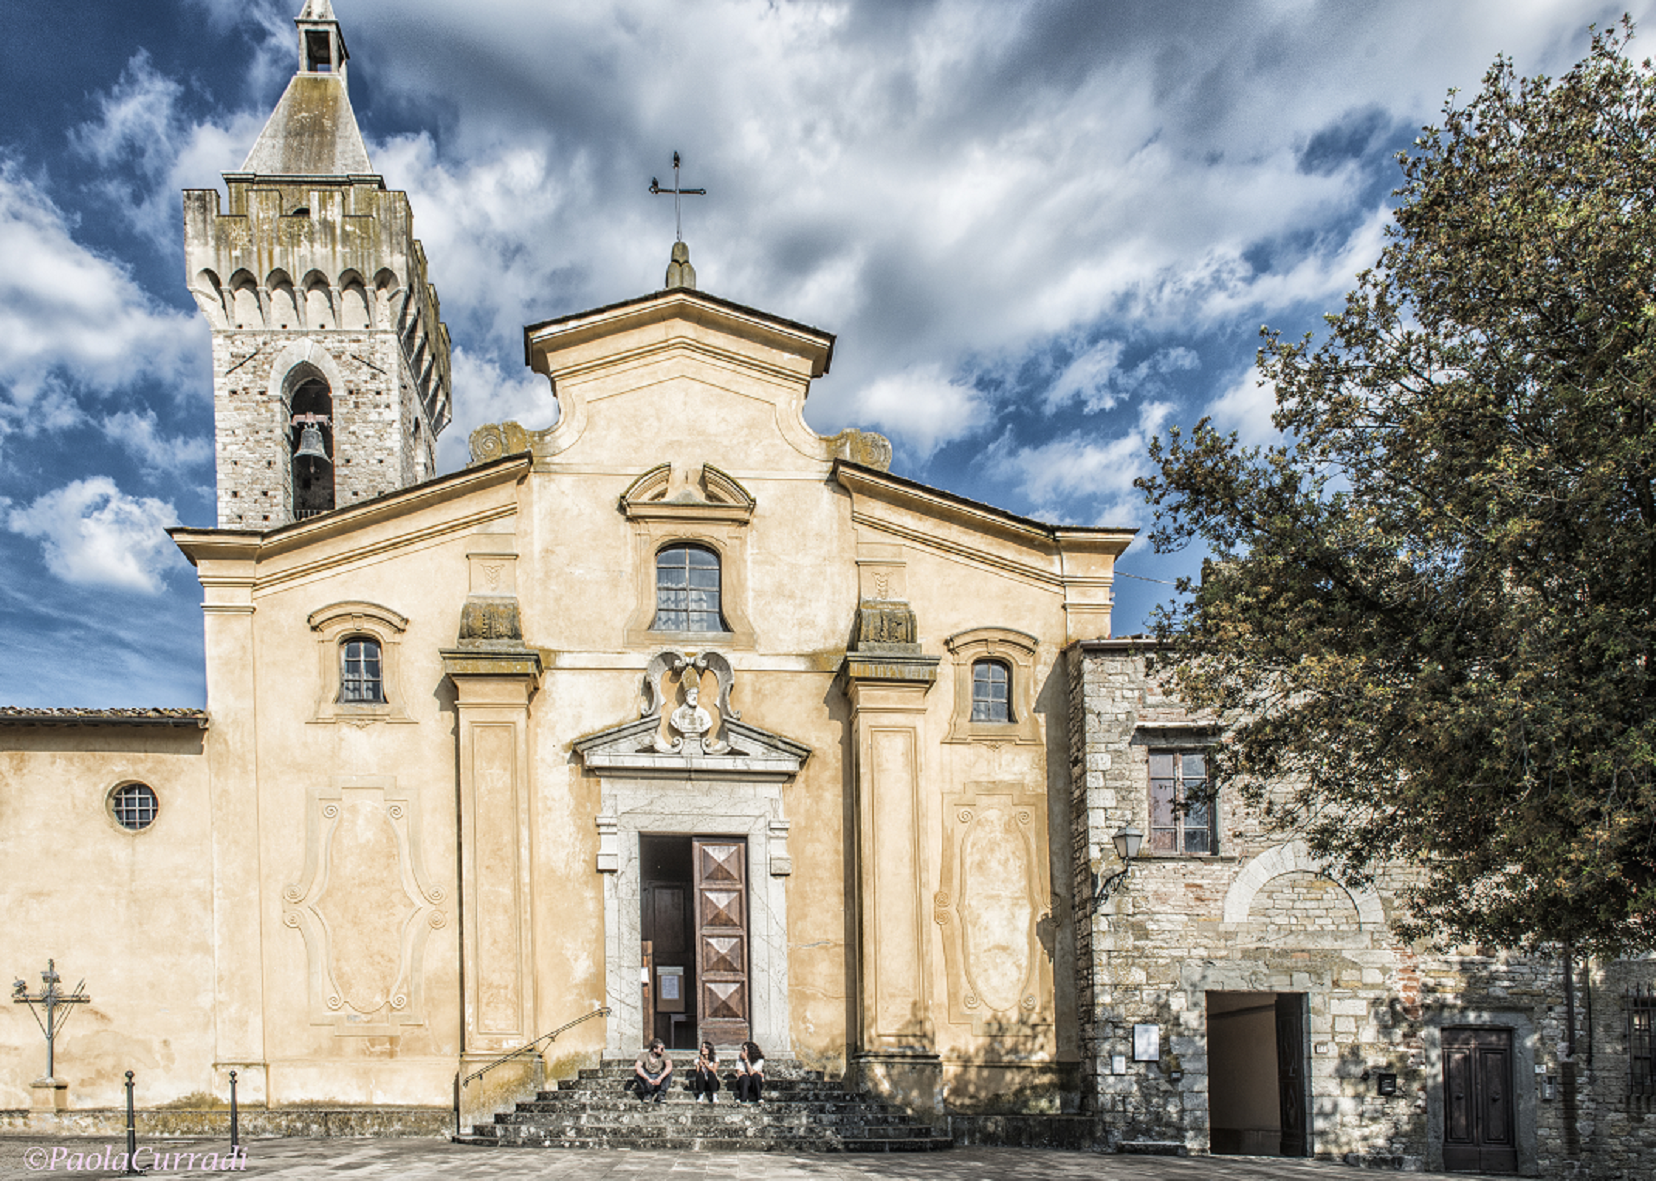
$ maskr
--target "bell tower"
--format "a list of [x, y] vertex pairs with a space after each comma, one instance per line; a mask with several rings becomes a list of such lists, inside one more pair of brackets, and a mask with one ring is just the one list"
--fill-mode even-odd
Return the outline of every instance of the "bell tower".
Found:
[[299, 67], [239, 172], [225, 172], [228, 209], [217, 190], [186, 190], [183, 203], [187, 283], [212, 328], [218, 527], [263, 531], [381, 496], [435, 475], [435, 439], [451, 419], [449, 339], [405, 193], [390, 190], [374, 171], [348, 98], [345, 41], [329, 0], [308, 0], [297, 19]]

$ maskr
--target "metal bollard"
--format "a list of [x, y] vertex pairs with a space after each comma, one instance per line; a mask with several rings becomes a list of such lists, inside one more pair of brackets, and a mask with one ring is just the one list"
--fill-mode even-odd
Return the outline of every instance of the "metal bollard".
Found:
[[134, 1071], [125, 1071], [126, 1113], [126, 1166], [123, 1176], [143, 1176], [146, 1171], [135, 1166], [136, 1140], [133, 1093], [134, 1083]]
[[233, 1070], [229, 1071], [230, 1094], [230, 1142], [233, 1155], [239, 1144], [239, 1126], [237, 1100], [237, 1072]]

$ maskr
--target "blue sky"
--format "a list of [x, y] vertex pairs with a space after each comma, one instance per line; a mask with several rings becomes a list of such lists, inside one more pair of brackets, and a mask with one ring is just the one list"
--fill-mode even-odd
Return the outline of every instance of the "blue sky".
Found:
[[[522, 367], [521, 326], [658, 288], [673, 233], [671, 204], [646, 190], [682, 151], [685, 183], [711, 192], [686, 202], [685, 230], [703, 290], [838, 333], [834, 371], [814, 388], [807, 417], [823, 433], [861, 424], [894, 439], [896, 472], [1026, 514], [1069, 524], [1148, 525], [1133, 478], [1145, 472], [1149, 437], [1207, 414], [1251, 440], [1269, 439], [1271, 395], [1252, 379], [1259, 326], [1314, 330], [1379, 251], [1400, 151], [1456, 87], [1470, 93], [1498, 52], [1528, 74], [1561, 72], [1586, 52], [1589, 26], [1656, 5], [1504, 0], [957, 3], [470, 0], [334, 0], [351, 53], [351, 95], [377, 171], [410, 196], [455, 347], [455, 419], [439, 450], [444, 471], [462, 466], [469, 430], [504, 417], [544, 426], [554, 413], [546, 387]], [[294, 0], [62, 0], [12, 6], [0, 120], [0, 703], [24, 705], [201, 705], [200, 587], [161, 530], [171, 524], [212, 525], [212, 427], [207, 331], [184, 288], [179, 193], [238, 168], [295, 65]], [[1200, 555], [1155, 556], [1139, 541], [1120, 564], [1115, 631], [1130, 633]]]

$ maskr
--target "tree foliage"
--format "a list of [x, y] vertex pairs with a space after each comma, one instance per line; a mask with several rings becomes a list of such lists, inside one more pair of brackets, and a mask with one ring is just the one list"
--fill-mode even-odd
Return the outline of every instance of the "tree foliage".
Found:
[[1139, 482], [1157, 511], [1152, 542], [1163, 551], [1202, 541], [1212, 551], [1200, 582], [1158, 616], [1158, 634], [1186, 699], [1224, 719], [1215, 776], [1269, 802], [1276, 824], [1302, 833], [1347, 879], [1368, 880], [1388, 863], [1425, 868], [1409, 896], [1405, 933], [1519, 948], [1561, 941], [1604, 953], [1656, 947], [1656, 202], [1656, 77], [1625, 55], [1632, 27], [1594, 34], [1590, 54], [1560, 79], [1518, 78], [1509, 59], [1498, 59], [1469, 103], [1451, 94], [1441, 119], [1400, 156], [1404, 178], [1387, 246], [1317, 342], [1265, 330], [1259, 367], [1278, 397], [1274, 419], [1288, 446], [1247, 449], [1203, 423], [1152, 448], [1158, 474]]

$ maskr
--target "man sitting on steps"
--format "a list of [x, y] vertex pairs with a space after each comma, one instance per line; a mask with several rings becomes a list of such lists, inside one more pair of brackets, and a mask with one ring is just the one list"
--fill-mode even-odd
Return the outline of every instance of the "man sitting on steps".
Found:
[[648, 1050], [636, 1061], [634, 1085], [642, 1101], [652, 1098], [657, 1105], [662, 1102], [673, 1071], [673, 1065], [665, 1050], [664, 1042], [659, 1038], [651, 1040]]

